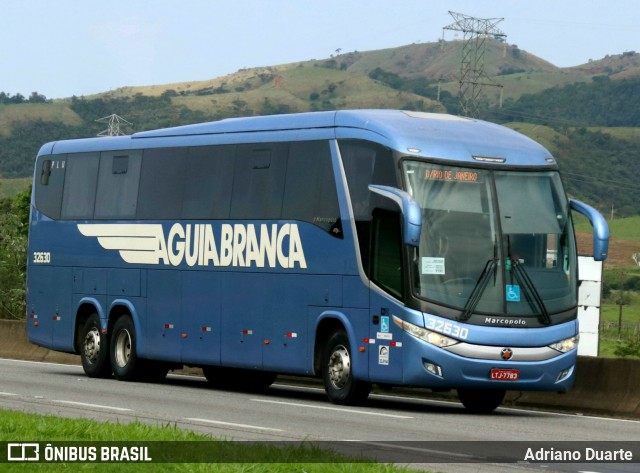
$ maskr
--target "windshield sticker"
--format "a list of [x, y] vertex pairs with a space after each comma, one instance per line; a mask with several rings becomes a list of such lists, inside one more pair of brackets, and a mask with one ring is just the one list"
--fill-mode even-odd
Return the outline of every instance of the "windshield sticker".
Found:
[[520, 302], [520, 287], [517, 285], [506, 285], [506, 298], [507, 302]]
[[445, 258], [441, 257], [422, 257], [422, 265], [421, 270], [422, 274], [436, 274], [445, 275]]

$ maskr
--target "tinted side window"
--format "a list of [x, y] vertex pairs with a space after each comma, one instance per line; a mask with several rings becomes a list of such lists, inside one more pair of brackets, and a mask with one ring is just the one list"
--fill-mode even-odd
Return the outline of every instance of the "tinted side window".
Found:
[[182, 210], [182, 217], [186, 219], [228, 219], [230, 214], [231, 199], [234, 171], [235, 145], [223, 145], [219, 146], [194, 147], [189, 149]]
[[236, 162], [233, 183], [233, 191], [231, 205], [231, 219], [279, 219], [281, 215], [288, 148], [288, 143], [274, 143], [272, 144], [260, 144], [238, 145], [236, 153]]
[[368, 142], [353, 140], [342, 140], [340, 144], [340, 151], [348, 183], [355, 220], [371, 220], [371, 211], [380, 204], [379, 197], [368, 190], [368, 184], [377, 184], [398, 187], [395, 168], [391, 151], [383, 146]]
[[400, 226], [401, 222], [399, 213], [379, 209], [373, 211], [373, 219], [372, 230], [371, 279], [400, 300], [403, 293], [402, 246]]
[[34, 191], [35, 195], [35, 205], [42, 213], [53, 219], [60, 218], [63, 187], [64, 183], [66, 163], [66, 155], [54, 155], [41, 158], [36, 166], [35, 185]]
[[331, 160], [329, 145], [327, 141], [316, 141], [312, 142], [291, 142], [290, 147], [289, 158], [287, 166], [282, 218], [287, 219], [301, 220], [312, 223], [330, 232], [336, 236], [343, 236], [339, 224], [340, 215], [334, 175]]
[[140, 176], [141, 160], [141, 151], [121, 151], [117, 152], [101, 152], [95, 209], [95, 219], [126, 219], [135, 217]]
[[61, 216], [64, 219], [89, 219], [93, 218], [96, 188], [99, 164], [99, 153], [80, 153], [67, 155], [66, 174], [63, 194]]
[[340, 140], [339, 145], [348, 185], [352, 207], [354, 215], [362, 264], [366, 273], [370, 275], [369, 258], [370, 254], [371, 228], [372, 213], [374, 209], [379, 208], [394, 210], [394, 205], [391, 201], [369, 191], [368, 184], [377, 184], [398, 187], [395, 167], [391, 150], [375, 143], [356, 140]]
[[184, 180], [187, 166], [187, 148], [172, 148], [164, 149], [146, 149], [143, 155], [137, 211], [138, 219], [179, 219], [181, 214], [183, 192], [185, 184]]

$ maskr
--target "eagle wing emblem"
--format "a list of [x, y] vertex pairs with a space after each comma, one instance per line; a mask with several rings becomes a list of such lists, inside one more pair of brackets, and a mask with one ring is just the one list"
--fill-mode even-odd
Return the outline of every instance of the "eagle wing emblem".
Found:
[[78, 229], [82, 235], [89, 237], [97, 237], [97, 242], [106, 250], [118, 250], [120, 255], [125, 262], [133, 264], [152, 264], [157, 265], [162, 254], [161, 246], [164, 241], [163, 229], [161, 224], [77, 224]]

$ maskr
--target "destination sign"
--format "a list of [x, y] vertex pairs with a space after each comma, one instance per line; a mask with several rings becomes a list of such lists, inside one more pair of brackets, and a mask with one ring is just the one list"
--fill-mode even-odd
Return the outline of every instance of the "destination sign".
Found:
[[454, 181], [457, 182], [482, 182], [480, 174], [475, 171], [456, 169], [425, 169], [424, 179], [429, 180]]

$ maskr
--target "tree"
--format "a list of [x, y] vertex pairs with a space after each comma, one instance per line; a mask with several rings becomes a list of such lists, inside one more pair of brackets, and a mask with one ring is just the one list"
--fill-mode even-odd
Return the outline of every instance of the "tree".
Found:
[[32, 92], [28, 100], [29, 103], [46, 103], [47, 99], [45, 95], [40, 94], [37, 92]]
[[5, 318], [18, 319], [23, 318], [25, 313], [25, 287], [29, 206], [31, 189], [27, 189], [12, 199], [3, 199], [0, 203], [0, 316]]

